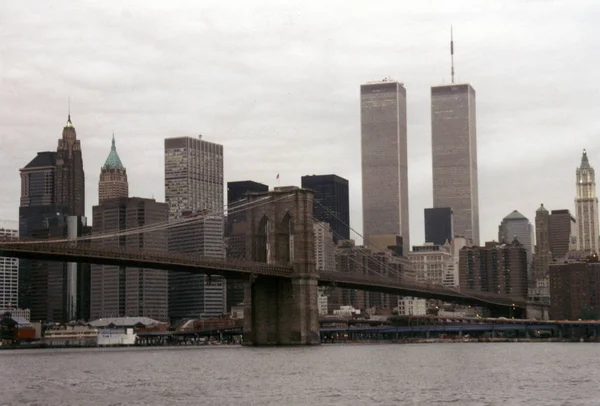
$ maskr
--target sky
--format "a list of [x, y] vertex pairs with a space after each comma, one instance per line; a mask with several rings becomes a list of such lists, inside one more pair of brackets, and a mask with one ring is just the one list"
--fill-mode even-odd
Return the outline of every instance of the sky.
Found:
[[82, 146], [86, 179], [86, 214], [91, 218], [91, 207], [97, 203], [100, 168], [109, 153], [113, 131], [122, 162], [127, 168], [131, 196], [152, 197], [164, 202], [164, 137], [203, 135], [204, 139], [225, 145], [225, 181], [252, 180], [275, 186], [278, 172], [281, 185], [299, 185], [302, 175], [333, 173], [350, 180], [351, 227], [362, 232], [359, 84], [388, 77], [403, 82], [407, 90], [409, 192], [411, 245], [424, 243], [423, 209], [432, 205], [430, 86], [450, 83], [449, 27], [454, 26], [456, 81], [471, 83], [477, 93], [478, 174], [481, 242], [497, 238], [498, 225], [504, 216], [517, 209], [532, 221], [541, 202], [549, 209], [574, 209], [575, 170], [586, 147], [591, 165], [600, 167], [600, 68], [600, 4], [596, 1], [374, 1], [155, 1], [54, 1], [2, 0], [0, 8], [0, 219], [17, 220], [20, 191], [19, 171], [40, 151], [55, 150], [68, 114], [68, 99], [73, 123]]

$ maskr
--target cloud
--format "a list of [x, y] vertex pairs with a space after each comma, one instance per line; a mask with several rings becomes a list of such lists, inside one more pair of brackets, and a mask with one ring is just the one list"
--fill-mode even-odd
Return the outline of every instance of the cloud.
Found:
[[481, 240], [497, 239], [497, 225], [504, 216], [516, 208], [531, 219], [542, 201], [548, 208], [573, 208], [575, 170], [583, 147], [588, 149], [591, 162], [600, 166], [600, 149], [594, 141], [600, 125], [595, 109], [600, 101], [598, 89], [599, 36], [596, 22], [600, 7], [593, 1], [570, 3], [539, 1], [512, 3], [497, 1], [347, 2], [198, 2], [117, 1], [36, 3], [11, 0], [3, 2], [0, 17], [0, 135], [2, 187], [0, 218], [17, 219], [20, 188], [18, 172], [38, 151], [55, 149], [66, 119], [67, 99], [71, 98], [72, 119], [82, 143], [86, 175], [87, 213], [96, 202], [99, 170], [108, 153], [113, 130], [116, 134], [118, 151], [128, 171], [131, 195], [163, 197], [163, 141], [165, 137], [203, 135], [205, 139], [225, 144], [225, 181], [249, 179], [274, 185], [277, 172], [281, 174], [281, 184], [298, 184], [304, 174], [335, 173], [350, 180], [352, 228], [362, 229], [361, 205], [359, 84], [389, 76], [405, 83], [408, 99], [409, 171], [411, 242], [423, 242], [423, 208], [431, 206], [431, 165], [430, 86], [449, 81], [449, 25], [454, 24], [457, 79], [472, 83], [477, 92], [477, 114]]

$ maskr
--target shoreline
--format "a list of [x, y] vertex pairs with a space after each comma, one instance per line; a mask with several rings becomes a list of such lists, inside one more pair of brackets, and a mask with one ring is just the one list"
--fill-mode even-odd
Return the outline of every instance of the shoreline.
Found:
[[[326, 346], [341, 345], [369, 345], [378, 344], [383, 345], [396, 344], [400, 345], [405, 344], [446, 344], [469, 343], [591, 343], [600, 342], [599, 338], [592, 339], [570, 338], [547, 338], [543, 339], [535, 338], [485, 338], [483, 339], [464, 339], [460, 340], [436, 339], [393, 340], [348, 340], [333, 342], [322, 342], [321, 344]], [[75, 349], [118, 348], [173, 348], [187, 347], [242, 346], [242, 344], [193, 345], [107, 345], [103, 346], [95, 345], [50, 345], [39, 343], [29, 345], [25, 344], [15, 345], [4, 345], [0, 346], [0, 351], [19, 350], [61, 349]]]

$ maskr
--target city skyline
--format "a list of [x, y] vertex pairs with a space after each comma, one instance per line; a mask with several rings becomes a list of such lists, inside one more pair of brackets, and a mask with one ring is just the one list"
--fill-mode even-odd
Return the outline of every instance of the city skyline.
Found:
[[[55, 149], [53, 134], [63, 126], [68, 96], [84, 154], [86, 176], [86, 216], [91, 217], [91, 205], [97, 204], [96, 173], [105, 157], [105, 147], [113, 129], [119, 141], [119, 153], [128, 163], [132, 196], [154, 197], [162, 202], [162, 147], [165, 137], [205, 135], [206, 139], [225, 145], [225, 181], [251, 179], [274, 186], [279, 172], [282, 184], [300, 184], [301, 175], [334, 173], [350, 180], [351, 227], [361, 232], [360, 131], [357, 87], [361, 83], [389, 76], [406, 84], [408, 107], [408, 144], [411, 239], [414, 246], [423, 242], [422, 208], [432, 207], [428, 87], [449, 81], [449, 21], [454, 21], [457, 81], [468, 80], [478, 91], [478, 129], [481, 242], [494, 238], [499, 220], [515, 208], [532, 220], [541, 201], [550, 210], [567, 208], [574, 211], [575, 184], [572, 175], [584, 147], [593, 162], [600, 156], [600, 148], [594, 147], [593, 136], [599, 124], [592, 110], [596, 95], [586, 95], [585, 101], [578, 101], [590, 82], [595, 83], [595, 72], [587, 69], [596, 56], [580, 54], [583, 47], [592, 48], [596, 37], [589, 34], [585, 14], [598, 8], [572, 10], [553, 5], [541, 11], [546, 21], [570, 19], [554, 28], [522, 25], [537, 7], [523, 4], [524, 16], [516, 19], [517, 10], [477, 6], [474, 13], [495, 9], [488, 18], [492, 28], [508, 22], [502, 33], [484, 29], [478, 37], [470, 35], [482, 25], [459, 19], [460, 4], [432, 15], [431, 22], [415, 24], [388, 37], [392, 28], [374, 26], [371, 33], [361, 33], [364, 42], [343, 39], [340, 33], [330, 31], [332, 56], [321, 61], [332, 73], [306, 56], [326, 52], [327, 40], [320, 44], [299, 44], [288, 60], [274, 64], [261, 64], [242, 75], [244, 88], [235, 75], [235, 63], [262, 51], [254, 48], [237, 56], [208, 47], [204, 52], [216, 58], [220, 69], [197, 73], [202, 57], [191, 51], [173, 56], [172, 63], [192, 66], [185, 77], [200, 81], [192, 86], [184, 79], [167, 82], [160, 65], [134, 63], [128, 68], [119, 50], [131, 48], [140, 39], [110, 29], [97, 54], [79, 67], [49, 69], [40, 83], [34, 70], [65, 59], [61, 47], [69, 45], [71, 58], [81, 62], [85, 40], [60, 41], [75, 36], [83, 20], [95, 27], [114, 17], [103, 10], [95, 16], [85, 9], [72, 13], [60, 4], [34, 24], [18, 9], [12, 10], [6, 33], [16, 35], [5, 48], [7, 69], [2, 75], [8, 91], [1, 101], [3, 147], [13, 152], [0, 166], [7, 175], [0, 204], [0, 218], [16, 219], [19, 195], [17, 173], [37, 151]], [[326, 29], [325, 22], [310, 16], [311, 5], [281, 11], [282, 17], [269, 16], [270, 26], [251, 31], [257, 40], [271, 36], [274, 30], [287, 34], [269, 45], [275, 50], [306, 32]], [[151, 9], [144, 17], [130, 10], [117, 10], [116, 19], [165, 27], [158, 16], [193, 20], [198, 15]], [[260, 19], [252, 18], [237, 28], [214, 26], [215, 10], [208, 8], [202, 21], [234, 38]], [[38, 34], [37, 27], [66, 17], [68, 24], [47, 39]], [[109, 68], [94, 78], [83, 72], [92, 64], [113, 64], [118, 68], [116, 77]], [[181, 51], [176, 39], [166, 38], [155, 46], [168, 54]], [[342, 61], [358, 52], [367, 52], [370, 57], [350, 68]], [[416, 21], [426, 9], [414, 4], [401, 17]], [[48, 61], [31, 62], [38, 46], [47, 48]], [[208, 29], [181, 26], [177, 35], [195, 35]], [[418, 47], [397, 39], [409, 36], [419, 38]], [[235, 93], [239, 96], [224, 110], [217, 105], [224, 99], [232, 99]], [[216, 83], [223, 86], [217, 95], [203, 96]], [[159, 75], [157, 83], [143, 84], [152, 71]], [[28, 39], [16, 36], [23, 25], [29, 32]], [[519, 60], [519, 66], [500, 64], [500, 60]], [[324, 98], [316, 105], [308, 103], [317, 93]], [[86, 30], [85, 39], [92, 40], [96, 34]], [[60, 91], [37, 93], [49, 86]], [[569, 86], [556, 85], [561, 75]], [[19, 70], [22, 63], [31, 65], [31, 70]], [[261, 165], [251, 165], [254, 157], [260, 157]], [[353, 15], [342, 14], [351, 26]], [[543, 43], [533, 43], [538, 36], [548, 40]], [[552, 51], [562, 48], [560, 59]], [[563, 35], [570, 29], [579, 35]], [[28, 109], [13, 108], [28, 103]], [[582, 62], [573, 67], [574, 58]], [[500, 34], [506, 41], [499, 45]]]

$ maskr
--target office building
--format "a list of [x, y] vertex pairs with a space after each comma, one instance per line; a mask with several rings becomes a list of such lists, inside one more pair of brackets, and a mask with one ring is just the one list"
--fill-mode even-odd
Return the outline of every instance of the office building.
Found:
[[82, 152], [80, 142], [76, 136], [76, 132], [69, 115], [67, 122], [63, 130], [62, 136], [59, 140], [56, 156], [55, 185], [56, 203], [62, 216], [85, 216], [85, 180], [83, 167]]
[[454, 84], [431, 87], [432, 152], [433, 188], [433, 208], [451, 208], [454, 218], [454, 234], [472, 240], [475, 245], [479, 244], [478, 168], [477, 163], [476, 106], [476, 92], [470, 84]]
[[[48, 238], [55, 235], [60, 236], [69, 235], [69, 221], [72, 228], [84, 233], [85, 187], [81, 147], [69, 115], [56, 151], [38, 152], [36, 157], [20, 170], [21, 184], [21, 194], [19, 212], [19, 237], [24, 238]], [[62, 280], [66, 282], [68, 264], [34, 260], [20, 260], [19, 265], [19, 308], [30, 308], [32, 321], [66, 321], [76, 313], [85, 318], [86, 310], [67, 309], [67, 289], [53, 290], [52, 286]], [[73, 216], [78, 220], [67, 220]], [[79, 302], [84, 304], [86, 299]]]
[[450, 242], [454, 239], [454, 223], [452, 209], [448, 207], [440, 207], [438, 208], [427, 208], [424, 210], [425, 228], [425, 239], [427, 243], [432, 243], [438, 245], [444, 245], [447, 241]]
[[313, 215], [316, 220], [320, 222], [327, 222], [331, 227], [335, 244], [340, 239], [346, 240], [350, 238], [349, 184], [347, 180], [336, 175], [306, 175], [301, 178], [301, 182], [302, 188], [306, 188], [315, 191], [313, 209]]
[[504, 217], [499, 227], [498, 240], [500, 242], [509, 242], [516, 238], [523, 246], [527, 251], [527, 260], [529, 265], [531, 263], [533, 250], [534, 238], [532, 226], [528, 219], [516, 210], [512, 212], [505, 217]]
[[[225, 279], [221, 277], [183, 273], [170, 277], [170, 292], [169, 313], [171, 320], [179, 320], [189, 318], [206, 318], [219, 317], [226, 313], [226, 292]], [[184, 213], [183, 219], [190, 220], [172, 228], [169, 232], [169, 251], [197, 255], [214, 258], [225, 259], [225, 250], [223, 230], [223, 216], [207, 216], [195, 213]]]
[[410, 249], [407, 148], [406, 91], [402, 83], [391, 80], [362, 84], [360, 89], [361, 105], [361, 146], [362, 168], [363, 232], [365, 246], [378, 250], [371, 242], [371, 237], [379, 235], [388, 235], [391, 242], [397, 235], [402, 237], [404, 254]]
[[[0, 309], [5, 309], [16, 308], [18, 305], [18, 287], [19, 265], [19, 258], [0, 257]], [[0, 221], [0, 239], [13, 238], [17, 239], [19, 236], [17, 221]]]
[[448, 242], [444, 245], [440, 245], [429, 243], [419, 246], [413, 246], [412, 251], [408, 253], [408, 258], [411, 262], [416, 282], [444, 285], [444, 280], [449, 268], [452, 264], [452, 247]]
[[549, 301], [550, 296], [548, 278], [549, 266], [552, 261], [552, 253], [550, 249], [550, 240], [549, 236], [550, 224], [550, 214], [542, 203], [541, 206], [536, 210], [535, 223], [536, 241], [531, 270], [529, 284], [529, 300], [536, 301]]
[[528, 294], [527, 285], [527, 251], [519, 241], [515, 239], [506, 245], [495, 242], [488, 242], [484, 247], [478, 246], [465, 247], [460, 251], [459, 268], [459, 277], [460, 289], [466, 291], [471, 290], [504, 294], [513, 298], [526, 299]]
[[600, 263], [596, 262], [580, 262], [558, 263], [550, 264], [550, 293], [551, 297], [550, 318], [554, 320], [598, 320], [600, 317], [600, 303], [598, 299], [600, 296]]
[[[225, 254], [224, 227], [223, 219], [224, 213], [223, 146], [204, 140], [200, 136], [196, 139], [188, 137], [170, 138], [165, 139], [165, 196], [169, 209], [169, 221], [180, 219], [185, 215], [200, 215], [207, 219], [207, 223], [198, 222], [198, 227], [206, 227], [199, 231], [198, 241], [191, 245], [180, 237], [179, 233], [190, 231], [173, 229], [169, 234], [169, 242], [168, 246], [170, 251], [223, 258]], [[226, 313], [226, 281], [223, 277], [215, 276], [208, 279], [205, 275], [174, 271], [169, 273], [169, 285], [170, 319], [175, 321], [193, 314], [197, 317], [211, 316]], [[214, 248], [201, 250], [202, 241], [211, 241], [206, 245]], [[220, 224], [221, 230], [216, 229]]]
[[563, 259], [569, 251], [576, 249], [577, 230], [577, 224], [576, 220], [567, 209], [563, 209], [559, 210], [552, 210], [549, 219], [549, 229], [548, 233], [550, 249], [552, 253], [552, 259], [558, 261]]
[[315, 269], [318, 271], [335, 271], [335, 249], [334, 236], [331, 230], [331, 226], [326, 222], [314, 222], [313, 224], [315, 239], [314, 237], [315, 255]]
[[[168, 321], [168, 271], [108, 265], [92, 265], [91, 282], [91, 318], [96, 319], [108, 317], [147, 317], [161, 321]], [[116, 233], [158, 223], [166, 223], [168, 219], [168, 206], [164, 203], [158, 203], [154, 199], [121, 197], [107, 200], [100, 205], [93, 207], [93, 235], [100, 235], [108, 233]], [[113, 249], [128, 248], [144, 250], [167, 251], [167, 232], [164, 228], [153, 231], [93, 240], [91, 244], [100, 249]]]
[[596, 192], [595, 177], [595, 170], [590, 166], [586, 151], [584, 149], [580, 165], [576, 171], [576, 197], [575, 202], [576, 208], [577, 230], [577, 250], [587, 253], [598, 253], [599, 227], [598, 200]]
[[210, 215], [223, 216], [224, 201], [223, 196], [224, 191], [223, 174], [223, 145], [202, 140], [202, 136], [196, 139], [188, 137], [169, 138], [165, 139], [165, 196], [166, 202], [169, 206], [169, 218], [180, 218], [184, 212], [200, 212], [207, 209]]
[[99, 204], [102, 204], [104, 201], [115, 198], [128, 197], [129, 195], [128, 181], [126, 169], [123, 165], [116, 150], [114, 134], [112, 140], [111, 150], [104, 164], [101, 169], [99, 185]]

